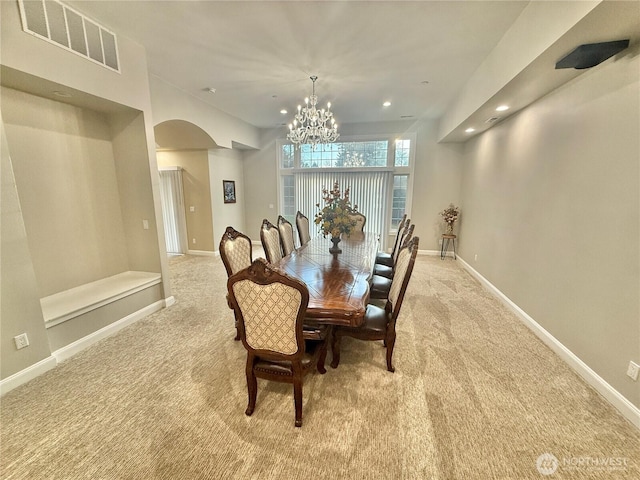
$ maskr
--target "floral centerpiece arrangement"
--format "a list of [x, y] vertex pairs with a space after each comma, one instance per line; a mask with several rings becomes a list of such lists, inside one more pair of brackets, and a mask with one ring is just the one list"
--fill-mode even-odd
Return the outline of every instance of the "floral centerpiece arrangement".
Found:
[[459, 208], [451, 203], [448, 208], [447, 208], [440, 213], [444, 220], [447, 225], [446, 234], [452, 235], [453, 231], [453, 226], [458, 217], [460, 213]]
[[[320, 231], [324, 237], [331, 236], [335, 248], [334, 253], [339, 253], [337, 246], [341, 234], [345, 234], [349, 235], [357, 222], [351, 218], [350, 214], [356, 211], [358, 207], [352, 207], [350, 201], [349, 196], [350, 192], [348, 188], [341, 192], [338, 182], [335, 182], [331, 191], [323, 187], [322, 194], [324, 205], [321, 209], [315, 216], [314, 223], [319, 226]], [[320, 203], [315, 205], [320, 209]]]

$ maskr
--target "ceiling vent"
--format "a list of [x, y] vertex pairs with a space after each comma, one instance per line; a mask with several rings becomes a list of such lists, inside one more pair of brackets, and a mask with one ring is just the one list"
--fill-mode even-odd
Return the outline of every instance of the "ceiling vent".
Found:
[[627, 48], [629, 44], [629, 39], [607, 42], [580, 45], [570, 53], [556, 63], [555, 69], [571, 68], [578, 69], [586, 69], [598, 65], [612, 56]]
[[498, 119], [499, 121], [499, 117], [490, 117], [492, 118], [488, 118], [485, 122], [486, 123], [493, 123], [497, 121]]
[[22, 21], [23, 30], [28, 33], [82, 56], [113, 71], [120, 72], [116, 37], [115, 34], [66, 5], [56, 0], [19, 0], [19, 4]]

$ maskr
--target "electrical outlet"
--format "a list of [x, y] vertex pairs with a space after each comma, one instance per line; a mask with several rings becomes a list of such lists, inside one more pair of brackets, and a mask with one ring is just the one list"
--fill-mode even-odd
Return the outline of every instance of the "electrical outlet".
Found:
[[192, 238], [192, 244], [196, 244], [196, 239], [194, 238]]
[[19, 335], [14, 337], [14, 340], [16, 347], [18, 350], [29, 346], [29, 341], [26, 333], [23, 333]]
[[478, 260], [478, 256], [476, 253], [474, 256], [474, 261], [477, 261]]
[[635, 381], [637, 381], [639, 372], [640, 366], [632, 361], [630, 361], [628, 366], [627, 375]]

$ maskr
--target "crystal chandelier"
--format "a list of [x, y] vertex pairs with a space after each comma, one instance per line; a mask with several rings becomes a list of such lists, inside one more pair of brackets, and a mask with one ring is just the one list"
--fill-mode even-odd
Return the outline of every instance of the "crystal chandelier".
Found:
[[318, 76], [311, 76], [312, 86], [312, 95], [305, 99], [305, 107], [298, 106], [298, 113], [295, 115], [293, 123], [289, 125], [289, 131], [287, 138], [298, 147], [303, 144], [310, 144], [315, 151], [316, 144], [325, 144], [333, 142], [339, 137], [337, 130], [337, 125], [330, 110], [331, 104], [327, 102], [327, 108], [319, 110], [316, 107], [318, 99], [315, 93], [315, 82]]

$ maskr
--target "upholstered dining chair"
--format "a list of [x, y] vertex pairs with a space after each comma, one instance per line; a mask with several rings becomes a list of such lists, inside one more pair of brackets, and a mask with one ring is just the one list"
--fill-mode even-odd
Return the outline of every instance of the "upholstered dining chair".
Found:
[[382, 276], [388, 278], [392, 278], [394, 273], [394, 268], [398, 253], [399, 253], [399, 249], [405, 240], [412, 237], [415, 226], [414, 224], [410, 224], [410, 220], [409, 222], [405, 223], [405, 227], [397, 239], [397, 244], [392, 252], [390, 265], [383, 264], [383, 265], [375, 263], [374, 268], [374, 274]]
[[331, 343], [332, 353], [332, 367], [336, 369], [340, 361], [340, 344], [343, 336], [348, 336], [363, 340], [382, 340], [386, 348], [387, 371], [394, 372], [395, 368], [392, 363], [392, 358], [396, 336], [396, 324], [407, 288], [413, 269], [418, 249], [419, 237], [414, 237], [402, 247], [398, 256], [396, 273], [384, 308], [371, 304], [367, 306], [363, 324], [358, 327], [348, 327], [344, 326], [334, 327], [333, 336]]
[[257, 258], [249, 268], [229, 278], [227, 283], [230, 300], [238, 316], [241, 340], [247, 351], [246, 372], [248, 395], [248, 404], [245, 414], [251, 416], [255, 408], [257, 393], [257, 378], [294, 384], [295, 426], [299, 428], [302, 424], [302, 397], [303, 377], [308, 373], [317, 369], [322, 374], [326, 372], [324, 365], [327, 337], [317, 342], [305, 340], [303, 332], [303, 322], [309, 299], [309, 294], [306, 285], [298, 280], [274, 270], [263, 258]]
[[[252, 244], [249, 237], [236, 230], [232, 227], [228, 226], [225, 231], [220, 242], [219, 247], [220, 255], [228, 276], [229, 277], [250, 266], [252, 262]], [[236, 332], [235, 340], [240, 340], [238, 325], [238, 319], [237, 316], [235, 320]], [[227, 296], [227, 301], [231, 309], [232, 307]]]
[[288, 221], [281, 215], [278, 216], [277, 222], [283, 254], [285, 256], [290, 254], [295, 248], [294, 232], [292, 224]]
[[281, 246], [279, 229], [272, 224], [267, 219], [263, 219], [260, 234], [261, 242], [268, 262], [274, 264], [279, 262], [283, 257], [281, 249]]
[[362, 232], [366, 223], [366, 216], [359, 212], [350, 212], [349, 217], [352, 221], [355, 221], [355, 225], [352, 230], [354, 232]]
[[[395, 277], [395, 272], [399, 253], [399, 249], [395, 259], [394, 267], [392, 267], [390, 277], [375, 273], [378, 267], [374, 267], [374, 274], [371, 279], [370, 284], [370, 298], [375, 299], [386, 299], [392, 286], [392, 278]], [[412, 238], [415, 225], [411, 224], [406, 230], [401, 239], [401, 248], [405, 246]]]
[[307, 217], [299, 211], [298, 211], [296, 215], [296, 226], [298, 233], [301, 246], [309, 242], [311, 238], [310, 235], [310, 225], [308, 217]]
[[380, 265], [393, 266], [394, 258], [400, 245], [399, 240], [404, 231], [406, 224], [407, 226], [411, 222], [407, 220], [407, 214], [405, 213], [398, 224], [395, 242], [391, 253], [387, 252], [378, 252], [376, 256], [375, 264]]

